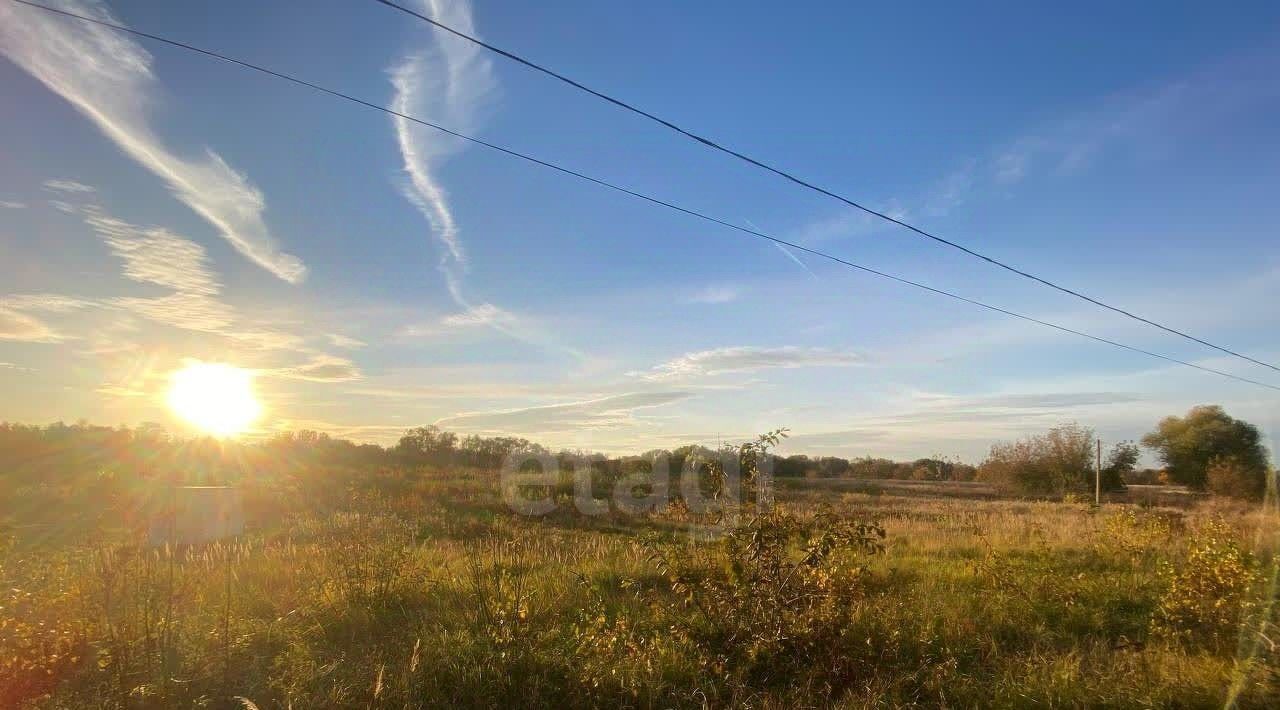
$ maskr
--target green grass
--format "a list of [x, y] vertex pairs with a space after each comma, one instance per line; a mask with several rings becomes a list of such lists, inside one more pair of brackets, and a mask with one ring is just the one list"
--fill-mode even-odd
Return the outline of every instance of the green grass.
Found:
[[[1267, 653], [1243, 663], [1236, 646], [1195, 627], [1183, 634], [1152, 631], [1174, 584], [1161, 568], [1183, 569], [1191, 549], [1217, 516], [1231, 523], [1224, 544], [1248, 550], [1265, 519], [1256, 511], [1198, 508], [1181, 512], [1113, 505], [1098, 512], [1084, 505], [875, 495], [798, 486], [780, 491], [779, 507], [820, 531], [814, 512], [826, 508], [837, 520], [876, 521], [886, 530], [883, 554], [841, 549], [801, 572], [813, 597], [795, 614], [787, 591], [768, 592], [768, 572], [751, 588], [723, 542], [692, 543], [677, 515], [585, 518], [563, 510], [540, 519], [515, 516], [500, 503], [493, 476], [438, 474], [393, 499], [365, 500], [344, 511], [271, 518], [233, 546], [183, 550], [171, 565], [164, 551], [133, 547], [123, 535], [12, 540], [0, 559], [0, 706], [54, 707], [493, 707], [1221, 707], [1237, 682], [1240, 707], [1280, 707], [1280, 661]], [[785, 572], [804, 553], [794, 544], [774, 550]], [[229, 620], [225, 615], [225, 560], [230, 553], [234, 575]], [[1260, 629], [1271, 609], [1254, 605], [1250, 628]], [[1266, 549], [1246, 559], [1263, 573]], [[655, 553], [672, 560], [679, 573], [655, 564]]]

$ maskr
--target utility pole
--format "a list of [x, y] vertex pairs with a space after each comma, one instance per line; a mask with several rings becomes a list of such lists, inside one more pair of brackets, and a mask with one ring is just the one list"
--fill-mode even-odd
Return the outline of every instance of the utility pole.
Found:
[[1100, 437], [1097, 441], [1097, 456], [1095, 474], [1095, 505], [1100, 507], [1101, 479], [1102, 457], [1102, 443]]

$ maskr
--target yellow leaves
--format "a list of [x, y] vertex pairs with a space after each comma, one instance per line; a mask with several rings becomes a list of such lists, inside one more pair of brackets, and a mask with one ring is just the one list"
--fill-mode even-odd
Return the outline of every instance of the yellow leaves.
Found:
[[1240, 548], [1228, 526], [1222, 520], [1213, 520], [1203, 526], [1180, 566], [1166, 560], [1159, 565], [1159, 574], [1166, 584], [1166, 590], [1159, 601], [1152, 625], [1154, 632], [1167, 636], [1201, 640], [1213, 644], [1225, 644], [1235, 636], [1242, 621], [1255, 605], [1250, 594], [1262, 578], [1256, 561], [1251, 554]]
[[1183, 525], [1180, 514], [1174, 513], [1139, 510], [1133, 507], [1122, 507], [1111, 512], [1104, 520], [1100, 548], [1123, 552], [1135, 556], [1150, 553], [1170, 542]]

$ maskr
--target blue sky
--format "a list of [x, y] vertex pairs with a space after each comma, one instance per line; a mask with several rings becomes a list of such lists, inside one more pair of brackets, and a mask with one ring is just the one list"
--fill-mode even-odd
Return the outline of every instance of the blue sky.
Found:
[[[267, 413], [259, 429], [313, 428], [385, 443], [413, 424], [525, 436], [559, 446], [627, 452], [790, 427], [789, 451], [903, 457], [943, 454], [978, 461], [991, 444], [1073, 420], [1096, 427], [1106, 441], [1139, 437], [1161, 417], [1210, 401], [1276, 432], [1276, 393], [1080, 340], [816, 260], [671, 212], [238, 68], [4, 2], [0, 9], [0, 204], [0, 419], [175, 423], [163, 404], [169, 374], [189, 358], [253, 368]], [[1200, 5], [1090, 4], [1057, 9], [1010, 3], [964, 8], [741, 3], [439, 2], [413, 7], [892, 214], [1052, 279], [1265, 360], [1280, 360], [1280, 202], [1274, 198], [1280, 179], [1280, 8], [1268, 3], [1234, 5], [1230, 13]], [[1280, 377], [1036, 286], [753, 169], [374, 3], [158, 3], [65, 1], [61, 6], [257, 62], [704, 212], [875, 267], [1098, 335], [1269, 382]]]

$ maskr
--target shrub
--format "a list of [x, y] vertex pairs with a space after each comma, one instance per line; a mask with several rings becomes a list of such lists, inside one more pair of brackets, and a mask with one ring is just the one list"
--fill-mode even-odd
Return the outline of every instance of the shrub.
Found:
[[791, 514], [771, 513], [753, 517], [748, 523], [731, 529], [720, 544], [728, 568], [722, 571], [688, 564], [688, 560], [670, 557], [650, 542], [650, 556], [678, 599], [669, 609], [673, 630], [702, 651], [704, 668], [715, 673], [738, 672], [749, 685], [764, 685], [787, 677], [821, 658], [830, 660], [830, 671], [838, 675], [841, 654], [833, 651], [864, 588], [866, 569], [855, 558], [882, 552], [885, 532], [878, 524], [849, 521], [821, 513], [806, 520]]
[[1033, 495], [1060, 495], [1073, 492], [1080, 493], [1091, 492], [1094, 484], [1093, 463], [1094, 437], [1091, 429], [1075, 424], [1068, 424], [1053, 428], [1043, 435], [1032, 436], [1015, 442], [1000, 443], [993, 446], [989, 455], [978, 471], [978, 479], [992, 483], [1006, 492]]
[[1105, 490], [1124, 490], [1126, 482], [1136, 469], [1136, 465], [1140, 457], [1140, 450], [1136, 444], [1122, 441], [1114, 445], [1109, 454], [1106, 465], [1101, 469], [1101, 487]]
[[1212, 520], [1197, 531], [1198, 536], [1180, 566], [1166, 560], [1161, 563], [1160, 574], [1166, 584], [1166, 590], [1159, 601], [1152, 624], [1154, 632], [1160, 635], [1208, 644], [1217, 649], [1223, 648], [1238, 632], [1243, 619], [1254, 607], [1249, 593], [1262, 578], [1257, 560], [1249, 551], [1242, 549], [1229, 527], [1220, 520]]
[[43, 596], [31, 590], [43, 588], [44, 584], [57, 588], [62, 581], [58, 560], [22, 559], [8, 553], [12, 543], [0, 532], [0, 707], [18, 707], [28, 700], [47, 697], [61, 681], [74, 672], [89, 651], [74, 622], [73, 613], [77, 601], [70, 589], [60, 588], [53, 594]]
[[1184, 532], [1185, 526], [1182, 514], [1176, 512], [1143, 510], [1126, 506], [1114, 510], [1103, 520], [1103, 548], [1140, 556], [1152, 552], [1158, 548], [1167, 544], [1174, 538], [1175, 534]]
[[1238, 458], [1229, 456], [1220, 456], [1212, 459], [1206, 469], [1206, 488], [1211, 492], [1218, 495], [1249, 500], [1260, 500], [1265, 492], [1267, 472], [1263, 469], [1243, 465]]

